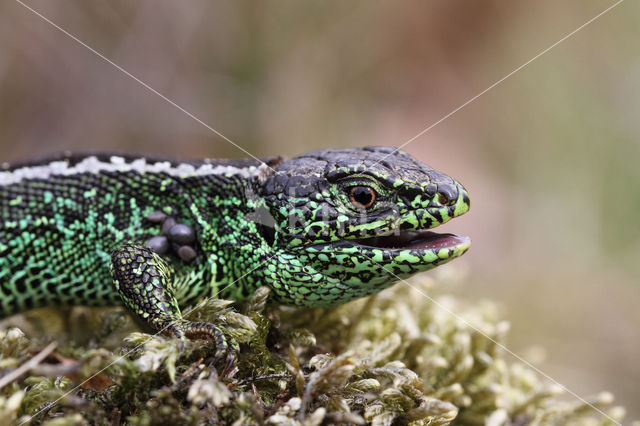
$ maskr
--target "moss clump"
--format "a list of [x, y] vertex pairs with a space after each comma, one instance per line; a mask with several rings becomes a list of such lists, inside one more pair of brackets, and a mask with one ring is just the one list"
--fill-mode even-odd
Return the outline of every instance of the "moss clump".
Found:
[[437, 305], [420, 294], [431, 283], [423, 276], [412, 281], [414, 288], [401, 284], [376, 296], [330, 310], [300, 310], [266, 305], [268, 289], [260, 289], [249, 303], [235, 311], [226, 300], [206, 300], [185, 315], [192, 319], [216, 322], [241, 343], [240, 359], [232, 377], [220, 378], [212, 364], [213, 350], [203, 341], [181, 343], [174, 339], [138, 332], [119, 308], [95, 310], [76, 308], [64, 313], [49, 310], [16, 317], [8, 321], [30, 330], [31, 339], [15, 327], [0, 332], [0, 367], [6, 374], [21, 365], [43, 348], [51, 332], [60, 346], [30, 373], [0, 389], [0, 419], [17, 423], [28, 421], [53, 425], [108, 424], [224, 424], [317, 425], [321, 424], [498, 425], [554, 424], [575, 425], [609, 425], [621, 420], [625, 410], [611, 405], [612, 397], [604, 392], [588, 401], [611, 417], [605, 417], [587, 405], [561, 397], [562, 389], [544, 382], [528, 367], [507, 361], [498, 344], [504, 342], [509, 325], [497, 319], [491, 303], [467, 305], [447, 296], [436, 296]]

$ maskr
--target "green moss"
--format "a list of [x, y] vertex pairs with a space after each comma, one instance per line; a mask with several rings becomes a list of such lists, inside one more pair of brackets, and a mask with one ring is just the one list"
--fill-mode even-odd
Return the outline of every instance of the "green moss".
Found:
[[[139, 332], [120, 309], [94, 310], [75, 308], [64, 314], [41, 311], [9, 320], [29, 330], [29, 339], [16, 327], [0, 332], [0, 367], [6, 373], [25, 362], [45, 346], [46, 336], [52, 333], [61, 344], [53, 355], [27, 375], [0, 390], [0, 417], [16, 423], [30, 419], [50, 425], [101, 424], [122, 423], [137, 425], [166, 424], [252, 424], [315, 425], [324, 424], [493, 425], [528, 424], [608, 425], [615, 423], [583, 403], [562, 396], [562, 389], [544, 381], [529, 368], [508, 358], [496, 343], [504, 344], [509, 324], [499, 320], [491, 303], [466, 304], [448, 296], [435, 296], [436, 304], [408, 286], [400, 284], [378, 295], [331, 310], [300, 310], [266, 305], [268, 290], [260, 289], [249, 303], [234, 310], [226, 300], [204, 300], [184, 315], [193, 320], [215, 322], [241, 343], [240, 359], [232, 377], [219, 378], [212, 363], [213, 349], [206, 341], [180, 342], [173, 339]], [[619, 422], [625, 410], [612, 406], [612, 395], [604, 392], [588, 400]], [[47, 330], [40, 315], [54, 315]], [[428, 284], [423, 277], [411, 282], [418, 288]], [[457, 312], [457, 318], [446, 311]]]

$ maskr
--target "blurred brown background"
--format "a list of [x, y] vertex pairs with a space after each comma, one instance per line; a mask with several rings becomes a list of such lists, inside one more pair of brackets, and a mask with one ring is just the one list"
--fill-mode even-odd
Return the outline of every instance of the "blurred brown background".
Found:
[[[629, 419], [640, 418], [640, 308], [640, 225], [640, 140], [640, 2], [627, 1], [404, 148], [423, 161], [458, 178], [471, 192], [472, 210], [446, 229], [473, 236], [472, 251], [451, 266], [467, 275], [449, 290], [466, 298], [487, 298], [497, 301], [513, 325], [509, 348], [534, 360], [541, 369], [582, 396], [608, 389], [630, 410]], [[390, 2], [354, 1], [303, 2], [299, 1], [58, 1], [32, 0], [28, 4], [255, 155], [292, 155], [316, 148], [401, 144], [614, 3], [600, 0], [518, 2], [499, 0], [476, 2], [455, 0]], [[244, 154], [14, 1], [0, 3], [0, 160], [19, 159], [67, 149], [115, 149], [178, 156], [240, 157]], [[533, 347], [545, 347], [546, 358], [542, 359]]]

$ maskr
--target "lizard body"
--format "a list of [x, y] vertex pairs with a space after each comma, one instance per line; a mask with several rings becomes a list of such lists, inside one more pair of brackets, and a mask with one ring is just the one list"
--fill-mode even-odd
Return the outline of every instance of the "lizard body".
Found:
[[270, 286], [276, 303], [312, 307], [336, 305], [380, 291], [399, 279], [431, 268], [463, 254], [471, 244], [468, 238], [425, 231], [469, 210], [468, 192], [455, 180], [430, 168], [403, 152], [380, 146], [358, 149], [331, 149], [308, 153], [292, 159], [240, 160], [198, 160], [185, 162], [109, 154], [65, 154], [50, 159], [23, 164], [3, 164], [0, 170], [0, 317], [42, 306], [58, 304], [99, 306], [123, 304], [146, 323], [180, 337], [207, 337], [215, 341], [221, 356], [236, 345], [212, 324], [183, 321], [179, 310], [203, 297], [220, 297], [241, 301], [262, 285]]

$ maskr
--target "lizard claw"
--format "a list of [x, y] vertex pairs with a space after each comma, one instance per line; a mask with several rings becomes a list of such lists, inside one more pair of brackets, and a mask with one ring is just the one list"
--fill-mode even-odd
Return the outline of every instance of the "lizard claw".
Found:
[[227, 352], [226, 361], [225, 366], [220, 375], [224, 377], [228, 376], [235, 374], [234, 369], [237, 363], [237, 361], [239, 350], [238, 346], [234, 339], [230, 338], [231, 340], [229, 348]]
[[229, 375], [234, 368], [237, 362], [237, 357], [239, 350], [237, 343], [232, 337], [225, 334], [218, 329], [219, 333], [216, 337], [215, 341], [216, 345], [216, 350], [214, 356], [213, 365], [224, 365], [220, 375], [223, 377]]

